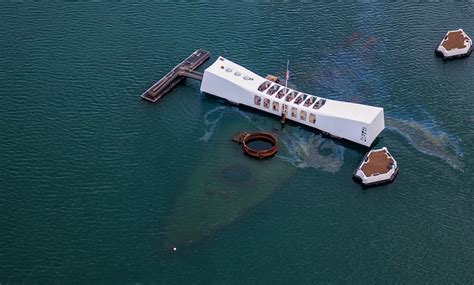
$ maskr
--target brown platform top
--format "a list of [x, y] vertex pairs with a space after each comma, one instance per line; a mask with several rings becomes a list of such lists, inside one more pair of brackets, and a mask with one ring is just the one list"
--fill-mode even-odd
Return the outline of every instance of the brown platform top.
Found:
[[362, 166], [361, 169], [364, 173], [366, 177], [370, 176], [377, 173], [381, 174], [386, 173], [392, 168], [391, 166], [394, 162], [393, 158], [389, 157], [387, 151], [383, 150], [379, 150], [371, 152]]
[[465, 39], [467, 39], [462, 31], [456, 31], [454, 32], [448, 32], [446, 36], [443, 40], [442, 45], [447, 51], [451, 50], [455, 48], [460, 49], [465, 48]]

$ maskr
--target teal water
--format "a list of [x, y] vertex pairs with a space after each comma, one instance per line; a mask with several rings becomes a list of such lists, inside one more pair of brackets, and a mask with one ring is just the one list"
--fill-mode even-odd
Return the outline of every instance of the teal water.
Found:
[[[358, 283], [443, 283], [472, 284], [474, 277], [473, 176], [473, 117], [474, 57], [447, 62], [433, 56], [433, 50], [447, 29], [463, 28], [474, 38], [474, 5], [468, 2], [418, 4], [408, 3], [269, 3], [180, 3], [145, 1], [136, 4], [83, 2], [44, 3], [12, 1], [0, 4], [0, 97], [0, 284], [60, 283]], [[277, 156], [264, 165], [242, 158], [238, 146], [229, 142], [228, 133], [257, 129], [270, 130], [279, 124], [277, 119], [247, 110], [239, 110], [213, 97], [199, 94], [199, 83], [190, 80], [155, 105], [142, 101], [138, 96], [168, 70], [197, 48], [209, 49], [214, 59], [220, 54], [260, 74], [283, 74], [287, 58], [291, 69], [290, 86], [325, 97], [382, 106], [385, 110], [387, 127], [374, 147], [388, 146], [402, 170], [393, 184], [365, 191], [350, 178], [366, 149], [328, 140], [292, 124], [278, 132], [281, 148]], [[199, 238], [172, 251], [165, 244], [187, 239], [189, 234]], [[243, 176], [248, 184], [236, 185]], [[238, 165], [225, 168], [236, 160]]]

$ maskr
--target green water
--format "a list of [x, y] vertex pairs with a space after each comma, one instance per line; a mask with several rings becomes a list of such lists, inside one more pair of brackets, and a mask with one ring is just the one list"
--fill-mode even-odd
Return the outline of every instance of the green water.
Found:
[[[9, 1], [0, 4], [0, 163], [0, 284], [139, 283], [312, 283], [390, 283], [469, 284], [474, 281], [473, 172], [473, 122], [474, 57], [447, 62], [433, 56], [434, 48], [447, 30], [462, 28], [474, 38], [474, 4], [466, 2], [440, 4], [308, 3], [267, 2], [263, 3], [149, 2], [131, 4], [68, 1], [55, 3]], [[239, 110], [214, 97], [199, 93], [199, 83], [189, 80], [155, 105], [139, 99], [140, 94], [176, 64], [198, 47], [210, 51], [213, 57], [224, 56], [260, 74], [283, 75], [289, 58], [291, 74], [289, 86], [318, 96], [384, 107], [387, 127], [373, 146], [387, 146], [401, 167], [395, 183], [365, 191], [351, 179], [352, 172], [367, 149], [348, 143], [334, 142], [293, 124], [279, 130], [279, 119], [245, 109]], [[244, 130], [276, 131], [281, 149], [270, 161], [258, 162], [243, 156], [238, 145], [229, 141], [232, 133]], [[175, 253], [166, 246], [180, 244]]]

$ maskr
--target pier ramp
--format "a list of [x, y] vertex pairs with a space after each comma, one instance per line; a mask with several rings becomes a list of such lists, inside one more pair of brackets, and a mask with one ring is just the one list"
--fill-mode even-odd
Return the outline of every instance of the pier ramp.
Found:
[[141, 98], [147, 101], [155, 103], [166, 94], [174, 87], [183, 80], [187, 77], [197, 80], [202, 80], [202, 74], [194, 70], [202, 65], [205, 61], [209, 59], [210, 53], [202, 49], [198, 49], [176, 66], [168, 73], [144, 92], [141, 96]]

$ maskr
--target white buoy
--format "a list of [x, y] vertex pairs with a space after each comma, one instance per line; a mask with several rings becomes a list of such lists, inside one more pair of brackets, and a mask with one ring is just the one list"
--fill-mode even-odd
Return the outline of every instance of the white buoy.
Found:
[[173, 247], [173, 251], [176, 251], [178, 249], [175, 247]]

